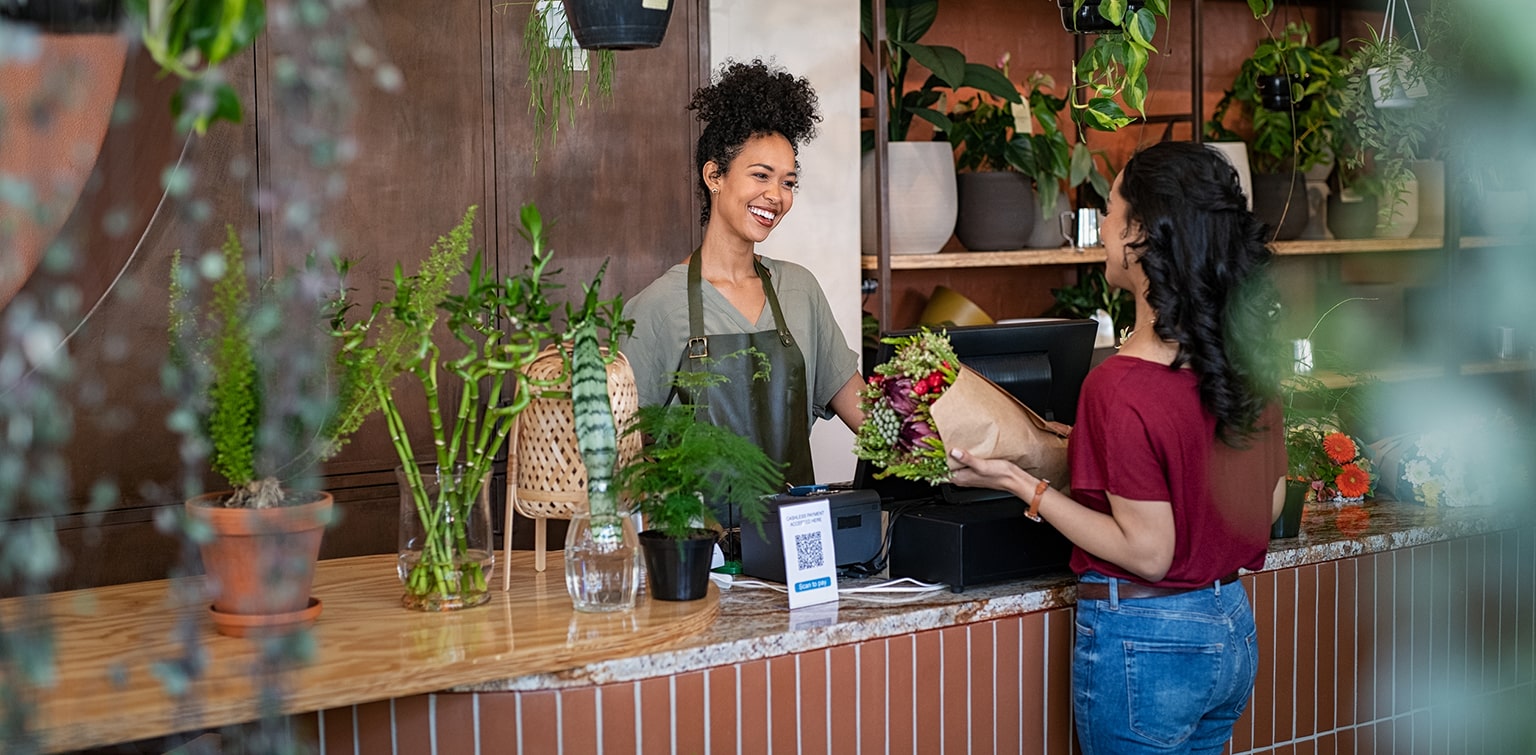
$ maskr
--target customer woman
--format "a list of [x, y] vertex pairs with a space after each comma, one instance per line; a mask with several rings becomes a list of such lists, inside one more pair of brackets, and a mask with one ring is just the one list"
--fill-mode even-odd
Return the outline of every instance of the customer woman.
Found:
[[[815, 419], [836, 415], [854, 429], [860, 424], [858, 357], [847, 344], [813, 275], [801, 265], [760, 256], [755, 251], [792, 209], [799, 184], [798, 147], [813, 136], [819, 118], [816, 95], [808, 82], [756, 59], [750, 63], [730, 62], [721, 67], [714, 83], [696, 91], [689, 107], [705, 125], [696, 147], [696, 168], [704, 229], [703, 244], [635, 297], [625, 310], [637, 323], [633, 334], [621, 347], [633, 366], [642, 406], [677, 401], [701, 404], [710, 420], [755, 440], [774, 459], [787, 465], [786, 479], [794, 485], [814, 483], [808, 431]], [[701, 395], [674, 384], [673, 373], [704, 371], [725, 378]]]
[[1101, 228], [1109, 282], [1135, 295], [1136, 325], [1119, 352], [1087, 375], [1069, 445], [1070, 496], [1006, 461], [980, 458], [957, 448], [955, 483], [1008, 490], [1027, 503], [1028, 515], [1048, 522], [1075, 544], [1070, 564], [1079, 577], [1073, 669], [1074, 708], [1080, 744], [1086, 754], [1221, 753], [1253, 688], [1257, 658], [1254, 616], [1236, 572], [1263, 566], [1269, 530], [1282, 505], [1285, 462], [1281, 420], [1273, 400], [1278, 383], [1270, 342], [1276, 308], [1264, 228], [1248, 210], [1235, 173], [1222, 157], [1197, 144], [1165, 142], [1134, 155], [1112, 186]]

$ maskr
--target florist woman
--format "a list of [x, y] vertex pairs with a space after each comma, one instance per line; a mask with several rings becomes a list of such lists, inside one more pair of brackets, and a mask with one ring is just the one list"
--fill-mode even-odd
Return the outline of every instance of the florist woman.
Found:
[[1275, 402], [1279, 373], [1268, 360], [1275, 307], [1265, 229], [1248, 211], [1234, 171], [1222, 157], [1198, 144], [1166, 142], [1154, 145], [1131, 159], [1112, 187], [1103, 221], [1107, 281], [1135, 296], [1135, 328], [1120, 351], [1087, 375], [1069, 445], [1071, 494], [1058, 491], [1010, 463], [954, 450], [956, 484], [1006, 489], [1028, 503], [1028, 516], [1048, 521], [1075, 544], [1070, 566], [1079, 576], [1073, 669], [1074, 709], [1080, 745], [1088, 755], [1222, 751], [1253, 689], [1257, 660], [1255, 621], [1237, 571], [1263, 567], [1270, 526], [1282, 508], [1286, 465], [1280, 417]]
[[[809, 429], [815, 419], [837, 415], [853, 429], [860, 424], [858, 358], [848, 346], [814, 277], [802, 266], [757, 255], [754, 245], [765, 240], [790, 211], [799, 185], [797, 147], [813, 136], [819, 118], [815, 93], [807, 81], [759, 61], [725, 63], [713, 84], [697, 90], [689, 106], [706, 125], [696, 147], [696, 166], [704, 229], [703, 245], [640, 293], [625, 310], [637, 322], [633, 335], [620, 347], [632, 363], [642, 406], [677, 400], [701, 405], [709, 420], [754, 440], [774, 460], [786, 465], [786, 480], [795, 485], [815, 483], [809, 444]], [[701, 397], [671, 381], [673, 372], [710, 372], [725, 379]], [[764, 377], [761, 360], [770, 367]]]

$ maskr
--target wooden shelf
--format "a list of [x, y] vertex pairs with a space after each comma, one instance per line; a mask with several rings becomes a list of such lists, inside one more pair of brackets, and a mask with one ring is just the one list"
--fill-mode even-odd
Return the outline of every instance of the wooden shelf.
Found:
[[[1365, 378], [1370, 378], [1382, 382], [1401, 382], [1442, 377], [1445, 373], [1444, 365], [1434, 364], [1401, 364], [1355, 374], [1344, 375], [1320, 370], [1311, 374], [1325, 387], [1332, 389], [1348, 387]], [[1460, 364], [1459, 373], [1464, 376], [1530, 372], [1536, 369], [1536, 364], [1529, 360], [1489, 360]]]
[[[956, 252], [925, 254], [891, 255], [891, 270], [979, 268], [1101, 263], [1106, 259], [1103, 246], [1081, 248], [1064, 246], [1056, 249], [1032, 249], [1008, 251], [973, 252]], [[863, 270], [878, 270], [878, 259], [873, 255], [865, 255], [860, 258]]]
[[[930, 254], [892, 255], [891, 270], [919, 270], [1031, 266], [1102, 263], [1106, 258], [1103, 246], [1083, 248], [1065, 246], [1054, 249], [1037, 249], [979, 252], [950, 252]], [[1277, 256], [1297, 256], [1388, 253], [1440, 249], [1444, 242], [1440, 238], [1374, 239], [1350, 240], [1307, 240], [1274, 242], [1273, 247]], [[1461, 248], [1486, 248], [1512, 245], [1522, 243], [1520, 239], [1485, 237], [1463, 237], [1461, 241]], [[867, 271], [878, 270], [878, 259], [872, 255], [862, 255], [861, 268]]]

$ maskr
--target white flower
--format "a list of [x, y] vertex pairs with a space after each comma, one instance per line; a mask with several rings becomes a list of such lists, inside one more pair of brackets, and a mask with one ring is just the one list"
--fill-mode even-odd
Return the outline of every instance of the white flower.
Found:
[[1423, 484], [1431, 479], [1431, 469], [1429, 463], [1421, 458], [1416, 458], [1405, 465], [1403, 479], [1416, 487]]

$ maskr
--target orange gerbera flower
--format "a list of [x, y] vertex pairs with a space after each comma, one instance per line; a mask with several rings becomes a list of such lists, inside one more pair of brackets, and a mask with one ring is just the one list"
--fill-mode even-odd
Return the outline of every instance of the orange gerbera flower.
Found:
[[1330, 459], [1341, 464], [1354, 460], [1358, 452], [1354, 441], [1348, 436], [1340, 432], [1334, 432], [1327, 435], [1323, 440], [1323, 447]]
[[1346, 464], [1341, 469], [1340, 473], [1335, 480], [1335, 485], [1342, 497], [1351, 498], [1363, 496], [1368, 492], [1370, 485], [1370, 478], [1368, 473], [1356, 464]]

